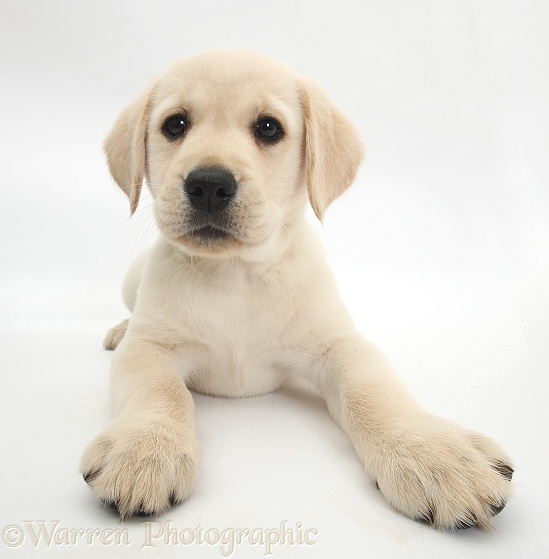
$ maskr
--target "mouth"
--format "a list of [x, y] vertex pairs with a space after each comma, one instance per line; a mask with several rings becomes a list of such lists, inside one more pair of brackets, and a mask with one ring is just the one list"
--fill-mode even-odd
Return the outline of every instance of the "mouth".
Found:
[[223, 241], [227, 240], [233, 236], [225, 230], [211, 225], [207, 225], [196, 229], [190, 232], [190, 236], [191, 236], [202, 241], [211, 242]]

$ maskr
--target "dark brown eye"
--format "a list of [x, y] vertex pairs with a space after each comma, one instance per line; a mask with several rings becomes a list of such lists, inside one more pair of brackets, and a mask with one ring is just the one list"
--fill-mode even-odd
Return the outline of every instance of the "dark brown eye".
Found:
[[264, 118], [259, 120], [256, 126], [256, 133], [260, 140], [267, 142], [273, 142], [277, 140], [281, 137], [282, 133], [282, 127], [275, 119], [271, 118]]
[[168, 139], [173, 140], [177, 139], [185, 134], [187, 127], [187, 116], [183, 114], [177, 114], [167, 118], [163, 126], [162, 130], [165, 135]]

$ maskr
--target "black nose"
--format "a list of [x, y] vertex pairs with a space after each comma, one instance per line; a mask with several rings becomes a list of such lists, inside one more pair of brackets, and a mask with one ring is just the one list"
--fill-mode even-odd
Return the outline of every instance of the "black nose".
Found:
[[237, 189], [237, 185], [234, 176], [229, 172], [220, 168], [203, 168], [190, 172], [184, 184], [184, 189], [188, 197], [191, 204], [195, 209], [207, 212], [219, 211], [225, 208], [234, 196]]

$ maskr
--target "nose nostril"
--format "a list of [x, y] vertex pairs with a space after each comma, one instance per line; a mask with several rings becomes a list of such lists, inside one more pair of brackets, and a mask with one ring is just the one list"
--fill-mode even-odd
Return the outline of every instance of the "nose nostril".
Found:
[[199, 211], [213, 212], [223, 210], [230, 202], [235, 195], [237, 190], [237, 183], [232, 173], [220, 168], [205, 168], [191, 171], [185, 180], [184, 185], [184, 189], [192, 206]]
[[202, 188], [198, 186], [194, 186], [193, 188], [188, 190], [189, 195], [197, 197], [202, 197], [204, 196], [204, 192]]
[[223, 188], [219, 188], [216, 192], [215, 194], [217, 198], [222, 199], [229, 197], [231, 194], [228, 192]]

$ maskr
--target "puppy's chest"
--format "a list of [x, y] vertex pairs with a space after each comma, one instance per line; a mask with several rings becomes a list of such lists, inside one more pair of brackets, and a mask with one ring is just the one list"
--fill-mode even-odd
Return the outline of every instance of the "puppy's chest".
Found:
[[221, 349], [231, 350], [235, 352], [252, 351], [256, 348], [265, 348], [283, 343], [283, 330], [281, 326], [288, 320], [279, 307], [284, 304], [277, 296], [278, 304], [274, 304], [273, 297], [249, 293], [231, 293], [210, 295], [208, 304], [194, 307], [194, 323], [199, 326], [199, 334], [208, 344]]
[[202, 286], [188, 292], [181, 310], [182, 323], [190, 335], [204, 347], [200, 377], [202, 391], [232, 395], [244, 395], [250, 391], [254, 393], [262, 392], [267, 388], [272, 389], [271, 384], [275, 383], [277, 375], [276, 360], [284, 350], [292, 336], [291, 327], [292, 302], [287, 293], [274, 289], [238, 285], [232, 289], [213, 289]]

